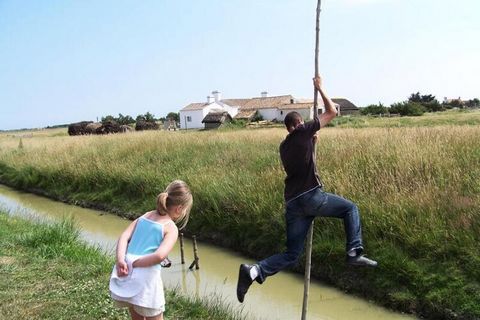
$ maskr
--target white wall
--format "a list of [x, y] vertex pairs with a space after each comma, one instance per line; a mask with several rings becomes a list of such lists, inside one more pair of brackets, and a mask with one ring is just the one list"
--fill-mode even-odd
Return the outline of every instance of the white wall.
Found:
[[238, 107], [232, 107], [228, 105], [224, 104], [222, 104], [223, 107], [225, 111], [227, 111], [232, 118], [238, 114]]
[[[180, 111], [180, 123], [181, 129], [194, 129], [203, 128], [203, 123], [201, 122], [204, 118], [203, 114], [203, 110], [192, 110], [190, 111]], [[191, 121], [186, 121], [188, 116], [189, 118], [190, 116]]]
[[[279, 111], [279, 117], [276, 119], [279, 121], [283, 121], [286, 115], [287, 114], [292, 111], [295, 111], [299, 113], [305, 121], [312, 120], [313, 118], [313, 107], [309, 108], [301, 109], [283, 109]], [[319, 109], [319, 115], [321, 112], [320, 107]]]
[[258, 111], [263, 118], [264, 120], [268, 120], [279, 119], [280, 113], [278, 109], [276, 108], [270, 108], [266, 109], [258, 109]]

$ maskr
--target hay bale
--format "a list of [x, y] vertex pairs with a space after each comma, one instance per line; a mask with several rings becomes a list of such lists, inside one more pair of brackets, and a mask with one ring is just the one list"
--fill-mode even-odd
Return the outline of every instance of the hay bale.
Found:
[[136, 122], [135, 130], [137, 131], [150, 130], [157, 130], [159, 129], [159, 125], [156, 122], [146, 121], [141, 120]]
[[110, 120], [104, 122], [101, 127], [100, 127], [96, 130], [96, 134], [105, 134], [116, 133], [121, 132], [120, 126], [116, 121], [112, 121]]
[[121, 125], [120, 128], [120, 132], [124, 133], [133, 131], [133, 130], [130, 126], [126, 125]]
[[97, 129], [101, 127], [103, 125], [100, 123], [91, 123], [86, 126], [86, 133], [89, 134], [96, 134]]
[[92, 121], [81, 121], [83, 122], [73, 123], [68, 126], [68, 134], [71, 136], [88, 134], [87, 133], [86, 127], [90, 124], [94, 122]]

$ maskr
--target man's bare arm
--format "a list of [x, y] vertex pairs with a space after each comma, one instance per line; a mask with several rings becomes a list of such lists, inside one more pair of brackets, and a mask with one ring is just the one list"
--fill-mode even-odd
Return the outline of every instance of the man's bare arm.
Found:
[[336, 117], [337, 113], [337, 111], [333, 102], [328, 96], [325, 91], [323, 87], [323, 83], [321, 77], [317, 77], [313, 78], [314, 86], [321, 96], [325, 107], [325, 112], [320, 115], [319, 117], [320, 123], [320, 127], [322, 128], [326, 126], [332, 119]]

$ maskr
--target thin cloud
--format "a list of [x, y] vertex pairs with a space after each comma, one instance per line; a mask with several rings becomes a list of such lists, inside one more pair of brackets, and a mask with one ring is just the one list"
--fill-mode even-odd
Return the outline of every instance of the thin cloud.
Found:
[[398, 0], [340, 0], [337, 2], [340, 2], [342, 4], [351, 6], [368, 5], [378, 4], [389, 3], [397, 1]]

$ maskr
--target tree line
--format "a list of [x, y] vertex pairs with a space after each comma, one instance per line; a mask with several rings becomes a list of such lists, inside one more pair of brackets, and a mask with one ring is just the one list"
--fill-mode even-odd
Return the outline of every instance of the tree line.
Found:
[[423, 95], [418, 92], [410, 95], [407, 101], [394, 103], [388, 107], [381, 103], [368, 105], [367, 107], [361, 108], [361, 115], [372, 115], [395, 114], [403, 116], [418, 116], [422, 115], [426, 112], [439, 112], [455, 108], [476, 108], [480, 107], [480, 100], [476, 98], [464, 101], [460, 99], [453, 99], [444, 101], [441, 103], [432, 94]]
[[163, 122], [169, 119], [176, 121], [174, 122], [179, 122], [179, 113], [171, 112], [166, 115], [166, 117], [162, 117], [156, 118], [155, 115], [149, 112], [145, 112], [147, 113], [138, 115], [135, 119], [129, 115], [124, 115], [120, 113], [117, 117], [110, 115], [105, 116], [101, 118], [101, 123], [105, 123], [113, 121], [121, 125], [128, 125], [143, 121], [144, 122], [154, 122], [159, 121]]

